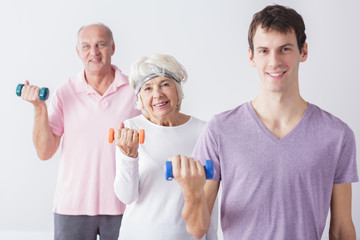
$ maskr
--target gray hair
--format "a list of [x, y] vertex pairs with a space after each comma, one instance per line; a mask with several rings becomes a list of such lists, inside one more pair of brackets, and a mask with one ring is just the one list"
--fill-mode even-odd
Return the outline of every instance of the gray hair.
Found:
[[147, 113], [143, 106], [140, 96], [138, 93], [142, 85], [147, 81], [158, 76], [163, 76], [168, 77], [174, 80], [178, 96], [177, 110], [180, 111], [181, 103], [184, 97], [182, 86], [187, 80], [187, 74], [185, 68], [173, 57], [169, 55], [156, 54], [149, 57], [144, 56], [138, 59], [132, 64], [129, 76], [129, 81], [131, 85], [134, 89], [135, 93], [138, 97], [135, 108], [141, 110], [144, 115], [148, 114]]
[[114, 40], [112, 32], [110, 28], [104, 24], [100, 22], [98, 23], [96, 23], [82, 26], [78, 31], [77, 36], [78, 44], [79, 42], [79, 37], [82, 30], [87, 27], [91, 25], [96, 25], [100, 26], [104, 28], [108, 34], [108, 36], [110, 40], [110, 44], [113, 44], [114, 42]]

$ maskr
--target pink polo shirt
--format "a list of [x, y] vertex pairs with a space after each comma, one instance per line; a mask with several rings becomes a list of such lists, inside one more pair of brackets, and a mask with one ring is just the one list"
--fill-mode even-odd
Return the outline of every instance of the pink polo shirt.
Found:
[[62, 136], [61, 155], [59, 166], [57, 183], [54, 202], [54, 212], [61, 214], [72, 215], [118, 215], [124, 213], [125, 205], [118, 200], [114, 193], [113, 186], [115, 175], [115, 145], [108, 143], [108, 128], [118, 128], [121, 122], [140, 114], [138, 110], [134, 109], [136, 98], [127, 78], [116, 66], [112, 66], [115, 71], [115, 80], [102, 97], [85, 81], [84, 70], [60, 85], [53, 95], [49, 107], [49, 121], [52, 132], [57, 135]]

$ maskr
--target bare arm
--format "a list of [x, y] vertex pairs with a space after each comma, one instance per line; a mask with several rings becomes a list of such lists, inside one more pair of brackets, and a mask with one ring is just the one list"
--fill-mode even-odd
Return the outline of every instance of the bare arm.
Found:
[[57, 135], [52, 133], [49, 125], [47, 108], [45, 102], [43, 105], [35, 107], [35, 117], [34, 122], [33, 139], [34, 143], [37, 153], [38, 157], [42, 160], [47, 160], [53, 156], [57, 150], [59, 146], [61, 137]]
[[204, 194], [201, 194], [201, 198], [195, 198], [195, 199], [191, 196], [186, 197], [184, 192], [185, 201], [182, 213], [183, 218], [187, 226], [187, 231], [194, 237], [199, 239], [205, 235], [208, 230], [210, 226], [210, 222], [212, 210], [214, 205], [219, 187], [219, 182], [210, 180], [208, 180], [204, 187]]
[[356, 234], [352, 219], [351, 212], [351, 200], [352, 196], [351, 187], [351, 183], [346, 183], [344, 184], [336, 184], [333, 186], [333, 190], [330, 209], [331, 209], [331, 214], [329, 236], [329, 240], [339, 240], [337, 239], [346, 240], [356, 240]]
[[33, 138], [34, 143], [37, 153], [38, 157], [42, 160], [46, 160], [50, 158], [54, 155], [57, 150], [59, 146], [61, 137], [54, 134], [52, 132], [49, 125], [48, 115], [46, 103], [40, 100], [38, 95], [40, 88], [36, 86], [31, 86], [26, 80], [25, 85], [22, 89], [22, 93], [21, 95], [22, 99], [31, 103], [34, 105], [35, 115], [34, 121]]
[[182, 216], [187, 226], [187, 231], [194, 237], [198, 239], [202, 238], [206, 233], [210, 226], [211, 213], [217, 194], [219, 186], [219, 182], [209, 180], [206, 181], [204, 168], [200, 162], [184, 156], [175, 156], [169, 159], [172, 161], [174, 177], [183, 189], [184, 199], [184, 204], [182, 212]]

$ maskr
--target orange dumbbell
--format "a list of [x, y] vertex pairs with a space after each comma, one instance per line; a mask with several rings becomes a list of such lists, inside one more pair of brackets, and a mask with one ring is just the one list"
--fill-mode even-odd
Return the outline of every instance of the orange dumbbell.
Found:
[[[144, 143], [145, 137], [145, 133], [144, 129], [140, 129], [142, 130], [139, 130], [139, 143], [142, 144]], [[108, 142], [111, 143], [112, 143], [114, 139], [114, 134], [115, 132], [113, 128], [111, 128], [109, 129]]]

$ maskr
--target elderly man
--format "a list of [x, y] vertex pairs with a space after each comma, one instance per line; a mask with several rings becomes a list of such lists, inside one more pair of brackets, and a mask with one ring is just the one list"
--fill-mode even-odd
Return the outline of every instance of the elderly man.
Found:
[[78, 33], [77, 53], [84, 65], [84, 70], [62, 83], [54, 93], [48, 109], [46, 103], [38, 98], [39, 87], [30, 85], [27, 80], [22, 90], [22, 98], [35, 106], [35, 120], [33, 135], [34, 144], [40, 159], [46, 160], [52, 157], [58, 148], [62, 136], [61, 160], [60, 158], [58, 177], [54, 203], [55, 239], [60, 240], [96, 239], [99, 234], [102, 240], [117, 240], [125, 205], [118, 200], [113, 191], [113, 183], [115, 176], [115, 146], [106, 142], [108, 128], [117, 126], [119, 122], [138, 115], [139, 111], [134, 109], [136, 98], [126, 76], [122, 74], [120, 69], [111, 64], [111, 58], [115, 51], [115, 45], [111, 30], [103, 24], [92, 24], [81, 28]]

